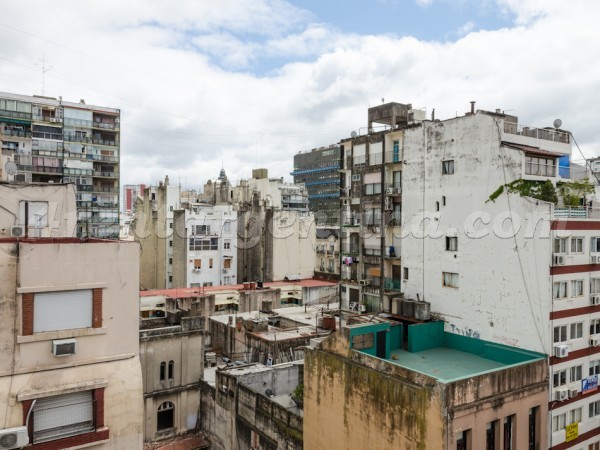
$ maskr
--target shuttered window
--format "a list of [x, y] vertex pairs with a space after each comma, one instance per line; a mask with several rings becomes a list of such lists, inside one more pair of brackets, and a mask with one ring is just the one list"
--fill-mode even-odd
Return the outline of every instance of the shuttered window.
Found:
[[34, 294], [34, 312], [33, 329], [34, 333], [50, 331], [71, 329], [92, 327], [92, 289], [82, 290], [64, 291], [37, 293]]
[[49, 441], [94, 431], [94, 417], [93, 408], [92, 391], [83, 391], [62, 395], [38, 399], [33, 410], [33, 442], [37, 443]]

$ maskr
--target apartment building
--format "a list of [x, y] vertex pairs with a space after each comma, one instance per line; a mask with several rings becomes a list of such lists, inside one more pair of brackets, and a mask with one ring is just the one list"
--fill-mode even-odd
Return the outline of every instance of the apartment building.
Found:
[[174, 211], [175, 234], [173, 232], [172, 262], [173, 274], [172, 285], [179, 287], [226, 285], [237, 284], [237, 213], [230, 204], [190, 204], [188, 209]]
[[444, 331], [444, 324], [440, 321], [417, 323], [391, 321], [375, 316], [364, 316], [366, 320], [350, 323], [326, 339], [314, 339], [305, 351], [304, 368], [304, 448], [308, 450], [353, 448], [458, 450], [493, 449], [546, 449], [547, 373], [546, 355]]
[[261, 281], [298, 280], [312, 277], [314, 271], [315, 253], [315, 231], [314, 214], [308, 210], [308, 195], [304, 186], [286, 183], [280, 178], [269, 178], [267, 169], [255, 169], [252, 173], [252, 178], [240, 181], [239, 185], [233, 188], [231, 195], [233, 204], [238, 213], [237, 237], [238, 255], [238, 282], [253, 281]]
[[93, 446], [100, 449], [141, 448], [143, 415], [141, 374], [137, 333], [138, 325], [138, 278], [139, 249], [135, 244], [107, 240], [74, 238], [76, 226], [75, 184], [27, 184], [0, 184], [0, 227], [6, 231], [0, 242], [0, 338], [4, 357], [0, 365], [0, 419], [0, 441], [5, 448], [60, 449]]
[[76, 235], [80, 237], [89, 236], [107, 238], [119, 238], [119, 213], [120, 113], [118, 109], [89, 105], [82, 100], [78, 103], [47, 97], [21, 95], [1, 92], [0, 97], [0, 140], [2, 151], [0, 158], [0, 180], [23, 183], [74, 183], [77, 188], [78, 221]]
[[315, 273], [315, 277], [326, 279], [339, 280], [340, 274], [340, 261], [341, 263], [340, 252], [339, 227], [316, 226], [316, 250]]
[[403, 163], [402, 184], [402, 290], [406, 298], [430, 301], [432, 314], [444, 320], [447, 332], [549, 354], [548, 449], [592, 449], [600, 446], [600, 424], [597, 376], [600, 371], [600, 246], [600, 214], [592, 205], [593, 189], [585, 180], [571, 179], [571, 138], [568, 132], [554, 127], [538, 128], [520, 126], [517, 117], [501, 113], [473, 110], [465, 115], [444, 121], [425, 121], [420, 126], [405, 130], [401, 145]]
[[339, 225], [339, 217], [340, 179], [339, 175], [341, 152], [339, 145], [329, 145], [331, 146], [317, 148], [304, 152], [300, 152], [294, 156], [294, 170], [291, 174], [294, 178], [294, 184], [304, 184], [308, 193], [308, 206], [310, 211], [314, 213], [317, 224], [333, 226]]

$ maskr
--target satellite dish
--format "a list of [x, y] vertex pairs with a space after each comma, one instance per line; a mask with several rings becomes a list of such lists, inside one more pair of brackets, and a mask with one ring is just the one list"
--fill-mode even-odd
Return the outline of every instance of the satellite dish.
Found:
[[562, 123], [561, 119], [556, 119], [553, 123], [554, 128], [559, 129], [562, 125]]
[[357, 137], [357, 135], [356, 131], [352, 131], [351, 133], [351, 137], [353, 138]]
[[18, 169], [16, 164], [12, 161], [7, 161], [5, 165], [5, 169], [7, 174], [9, 175], [13, 175], [17, 173]]
[[265, 391], [265, 395], [269, 397], [271, 397], [273, 395], [273, 391], [269, 388], [268, 387]]

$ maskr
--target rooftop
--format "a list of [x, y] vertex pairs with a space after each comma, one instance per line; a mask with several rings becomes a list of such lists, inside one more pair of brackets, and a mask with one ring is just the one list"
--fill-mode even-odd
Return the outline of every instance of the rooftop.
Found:
[[446, 332], [442, 321], [408, 325], [408, 342], [402, 342], [404, 324], [393, 322], [363, 325], [363, 324], [349, 326], [350, 344], [353, 349], [377, 357], [377, 338], [382, 335], [378, 332], [384, 331], [386, 336], [385, 355], [381, 354], [380, 357], [388, 362], [431, 377], [443, 383], [447, 383], [545, 359], [545, 355], [539, 353]]

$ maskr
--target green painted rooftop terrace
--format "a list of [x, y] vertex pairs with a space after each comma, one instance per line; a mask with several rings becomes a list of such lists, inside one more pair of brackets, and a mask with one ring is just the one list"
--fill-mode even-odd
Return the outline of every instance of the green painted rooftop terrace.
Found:
[[441, 382], [447, 383], [515, 366], [545, 359], [543, 354], [452, 333], [445, 332], [443, 321], [409, 325], [408, 330], [404, 330], [405, 324], [390, 322], [349, 326], [350, 344], [353, 349], [386, 360], [391, 363], [435, 378]]

